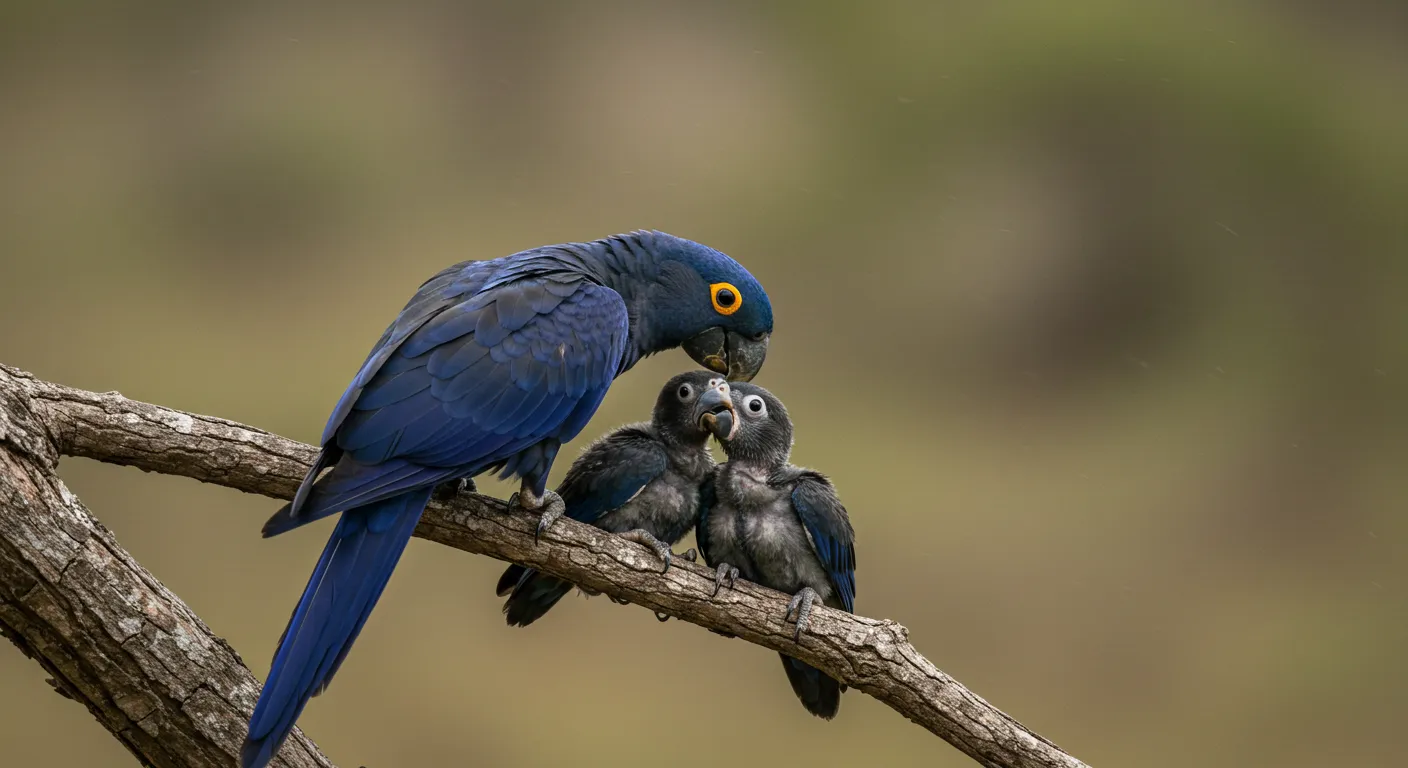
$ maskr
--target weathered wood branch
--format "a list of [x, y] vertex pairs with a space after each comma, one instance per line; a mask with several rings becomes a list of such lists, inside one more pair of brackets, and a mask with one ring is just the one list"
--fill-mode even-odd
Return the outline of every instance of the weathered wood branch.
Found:
[[[83, 704], [143, 764], [164, 768], [225, 767], [234, 766], [260, 686], [232, 648], [211, 632], [194, 612], [135, 561], [60, 480], [55, 471], [61, 452], [54, 428], [66, 429], [44, 394], [61, 391], [0, 365], [0, 632], [45, 669], [56, 691]], [[274, 764], [292, 768], [328, 768], [333, 765], [296, 729]]]
[[[73, 670], [65, 678], [81, 676], [88, 667], [101, 667], [84, 688], [68, 683], [109, 728], [141, 755], [161, 754], [165, 742], [133, 745], [132, 726], [153, 715], [143, 708], [135, 719], [112, 702], [125, 686], [151, 686], [170, 670], [133, 661], [121, 680], [109, 683], [103, 674], [114, 666], [82, 633], [59, 633], [51, 624], [71, 625], [77, 616], [94, 615], [89, 631], [116, 638], [125, 660], [133, 654], [127, 646], [156, 647], [159, 643], [131, 643], [121, 632], [123, 618], [136, 619], [157, 638], [182, 633], [200, 647], [202, 663], [192, 674], [229, 715], [197, 734], [226, 753], [233, 754], [256, 696], [252, 681], [234, 653], [207, 630], [200, 620], [125, 554], [51, 474], [58, 455], [79, 456], [207, 482], [281, 499], [290, 499], [316, 454], [315, 448], [249, 426], [130, 400], [116, 393], [92, 393], [47, 382], [0, 365], [0, 461], [4, 470], [30, 461], [29, 472], [0, 471], [6, 489], [0, 517], [0, 621], [31, 648], [41, 646]], [[989, 768], [1076, 768], [1086, 765], [982, 699], [929, 662], [908, 641], [908, 630], [898, 624], [818, 607], [799, 645], [782, 619], [789, 596], [745, 582], [713, 599], [713, 572], [681, 560], [663, 576], [653, 555], [642, 547], [568, 519], [560, 520], [535, 546], [536, 517], [484, 496], [466, 495], [448, 503], [432, 502], [415, 535], [469, 552], [532, 566], [580, 585], [799, 658], [881, 701]], [[37, 608], [12, 608], [37, 590], [36, 565], [17, 571], [9, 562], [46, 561], [43, 588], [67, 583], [65, 565], [79, 560], [80, 542], [50, 556], [35, 529], [77, 517], [88, 526], [72, 536], [79, 542], [94, 541], [120, 565], [55, 598], [65, 607], [52, 623]], [[11, 490], [17, 480], [34, 485], [36, 476], [60, 502], [38, 510]], [[193, 696], [184, 684], [151, 705], [164, 718], [177, 718]], [[292, 765], [326, 764], [309, 743], [297, 737], [280, 753]], [[163, 618], [154, 620], [147, 602], [130, 606], [124, 571], [160, 602]], [[161, 765], [228, 765], [215, 755], [210, 762], [169, 762]], [[30, 419], [22, 425], [8, 425], [6, 419]], [[157, 676], [132, 682], [147, 671]], [[110, 578], [125, 586], [114, 591]]]

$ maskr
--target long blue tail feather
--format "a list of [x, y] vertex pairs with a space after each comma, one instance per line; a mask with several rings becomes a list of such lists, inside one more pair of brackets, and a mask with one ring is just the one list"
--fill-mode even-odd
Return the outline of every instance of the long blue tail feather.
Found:
[[385, 587], [433, 491], [429, 488], [410, 491], [369, 505], [345, 510], [327, 545], [280, 642], [265, 685], [250, 722], [249, 733], [241, 754], [241, 768], [263, 768], [275, 755], [310, 697], [325, 690], [348, 652]]

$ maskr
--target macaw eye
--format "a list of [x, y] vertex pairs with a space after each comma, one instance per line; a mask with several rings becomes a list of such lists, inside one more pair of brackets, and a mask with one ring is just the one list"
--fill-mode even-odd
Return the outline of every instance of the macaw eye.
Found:
[[742, 295], [734, 285], [725, 282], [712, 284], [710, 290], [713, 307], [720, 315], [730, 315], [737, 311], [742, 305]]
[[761, 397], [756, 395], [751, 395], [744, 399], [744, 407], [750, 414], [757, 415], [763, 415], [767, 412], [765, 403]]
[[682, 384], [677, 391], [678, 398], [682, 401], [687, 401], [693, 396], [693, 388], [688, 384]]

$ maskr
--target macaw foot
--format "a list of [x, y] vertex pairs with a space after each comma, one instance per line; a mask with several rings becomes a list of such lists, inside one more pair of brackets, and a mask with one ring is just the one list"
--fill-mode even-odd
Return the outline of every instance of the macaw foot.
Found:
[[462, 479], [448, 481], [436, 486], [432, 494], [435, 501], [448, 502], [463, 494], [472, 494], [477, 493], [477, 486], [472, 478], [460, 478]]
[[529, 488], [525, 487], [510, 496], [507, 503], [510, 508], [517, 506], [529, 512], [539, 512], [540, 519], [535, 532], [535, 544], [540, 542], [541, 535], [566, 513], [566, 504], [559, 495], [552, 491], [548, 491], [541, 497], [537, 497]]
[[644, 529], [635, 529], [619, 534], [620, 538], [640, 544], [653, 551], [663, 562], [662, 574], [668, 571], [672, 562], [673, 554], [669, 546]]
[[[687, 560], [692, 563], [697, 563], [698, 554], [695, 548], [691, 548], [682, 553], [674, 556]], [[657, 620], [663, 623], [668, 621], [671, 617], [667, 614], [656, 611], [654, 613]]]
[[819, 594], [810, 587], [805, 587], [794, 595], [789, 604], [787, 612], [784, 617], [784, 624], [791, 619], [793, 613], [796, 612], [796, 627], [793, 640], [799, 643], [802, 632], [808, 627], [813, 604], [821, 599]]
[[715, 583], [715, 589], [711, 597], [716, 597], [727, 580], [730, 589], [734, 589], [736, 585], [736, 580], [740, 573], [738, 568], [732, 566], [727, 563], [720, 563], [716, 570]]
[[608, 599], [615, 604], [620, 605], [629, 605], [631, 601], [608, 595]]
[[550, 527], [561, 517], [566, 513], [565, 505], [557, 495], [553, 493], [553, 498], [557, 500], [556, 506], [546, 506], [541, 513], [539, 522], [535, 530], [535, 544], [539, 543], [542, 534]]

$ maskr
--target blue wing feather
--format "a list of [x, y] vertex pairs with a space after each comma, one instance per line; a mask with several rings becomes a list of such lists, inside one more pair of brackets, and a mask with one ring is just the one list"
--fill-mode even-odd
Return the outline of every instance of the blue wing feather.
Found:
[[453, 378], [489, 354], [489, 349], [478, 344], [445, 342], [431, 350], [426, 366], [431, 378], [436, 380]]
[[394, 404], [420, 393], [430, 386], [430, 382], [426, 376], [412, 374], [413, 368], [390, 374], [384, 378], [377, 378], [365, 388], [357, 404], [363, 410], [377, 409]]
[[853, 612], [856, 592], [854, 534], [846, 512], [829, 481], [818, 473], [804, 472], [795, 485], [791, 495], [794, 508], [812, 540], [814, 550], [826, 571], [846, 612]]
[[360, 398], [363, 389], [378, 373], [404, 370], [392, 358], [411, 334], [422, 327], [430, 319], [454, 304], [459, 297], [475, 291], [489, 275], [487, 262], [465, 262], [443, 271], [425, 282], [374, 346], [348, 388], [339, 400], [328, 420], [320, 442], [325, 446], [330, 444], [347, 415]]

